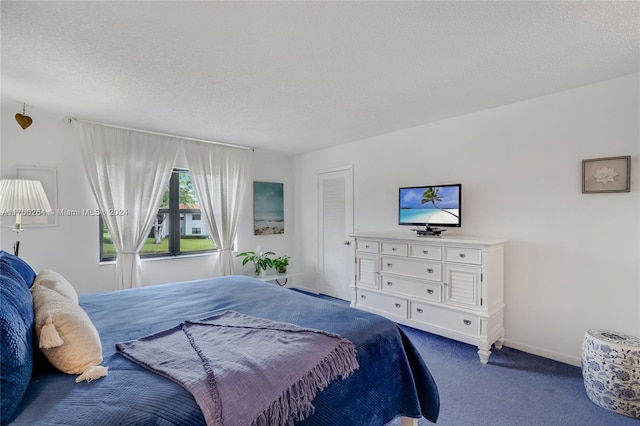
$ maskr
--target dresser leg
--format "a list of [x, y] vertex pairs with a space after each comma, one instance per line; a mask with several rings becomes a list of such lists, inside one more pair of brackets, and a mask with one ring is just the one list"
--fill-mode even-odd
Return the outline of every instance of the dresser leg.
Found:
[[418, 419], [401, 416], [401, 426], [418, 426]]
[[479, 349], [477, 353], [479, 357], [482, 364], [487, 364], [492, 351], [480, 348]]
[[494, 347], [497, 349], [502, 349], [503, 347], [504, 339], [505, 341], [504, 337], [501, 337], [494, 343]]

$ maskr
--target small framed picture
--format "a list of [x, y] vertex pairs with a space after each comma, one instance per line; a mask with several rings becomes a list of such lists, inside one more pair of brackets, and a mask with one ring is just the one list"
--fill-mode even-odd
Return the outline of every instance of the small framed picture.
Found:
[[630, 156], [621, 156], [617, 157], [610, 157], [604, 158], [586, 159], [582, 161], [582, 173], [583, 177], [582, 192], [587, 193], [627, 192], [630, 192]]

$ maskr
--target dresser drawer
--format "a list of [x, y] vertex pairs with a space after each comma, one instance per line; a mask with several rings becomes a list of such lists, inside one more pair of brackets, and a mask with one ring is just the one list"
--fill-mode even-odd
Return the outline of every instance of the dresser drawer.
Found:
[[402, 243], [382, 242], [382, 254], [391, 255], [404, 256], [408, 256], [408, 246], [406, 243]]
[[379, 254], [379, 243], [378, 241], [366, 240], [357, 240], [356, 243], [356, 250], [360, 252], [373, 253], [377, 254], [378, 252]]
[[474, 264], [481, 264], [481, 252], [479, 249], [475, 249], [452, 247], [444, 247], [444, 260], [446, 261], [463, 263]]
[[441, 263], [401, 259], [389, 257], [382, 257], [381, 271], [384, 272], [430, 280], [440, 282], [442, 281], [442, 267]]
[[442, 299], [442, 288], [440, 284], [424, 282], [424, 281], [411, 280], [392, 276], [382, 276], [382, 290], [386, 292], [402, 294], [410, 298], [419, 298], [441, 303]]
[[433, 260], [442, 260], [442, 247], [438, 246], [427, 245], [417, 244], [412, 244], [410, 248], [410, 256], [417, 258]]
[[408, 303], [406, 299], [401, 298], [379, 293], [358, 289], [356, 294], [357, 299], [356, 306], [359, 307], [369, 308], [383, 313], [403, 318], [407, 318], [407, 309]]
[[472, 314], [452, 311], [435, 306], [426, 304], [422, 304], [418, 302], [411, 302], [411, 306], [409, 318], [416, 321], [472, 336], [480, 336], [480, 321], [478, 317]]

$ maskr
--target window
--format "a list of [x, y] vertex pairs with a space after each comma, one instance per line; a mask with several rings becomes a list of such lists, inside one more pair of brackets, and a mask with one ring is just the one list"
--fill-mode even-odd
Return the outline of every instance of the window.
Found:
[[[201, 219], [201, 212], [189, 171], [182, 169], [174, 169], [172, 176], [163, 196], [162, 201], [155, 220], [150, 230], [146, 241], [140, 252], [140, 258], [164, 256], [174, 256], [212, 251], [216, 249], [215, 244], [208, 234], [207, 228], [202, 226]], [[116, 251], [105, 222], [100, 218], [100, 261], [114, 260], [116, 256]]]

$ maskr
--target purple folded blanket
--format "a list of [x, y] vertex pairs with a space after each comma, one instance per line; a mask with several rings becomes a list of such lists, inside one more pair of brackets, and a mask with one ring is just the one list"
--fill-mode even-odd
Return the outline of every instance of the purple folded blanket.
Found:
[[186, 321], [170, 329], [135, 340], [115, 344], [121, 354], [144, 367], [178, 383], [191, 392], [203, 412], [207, 425], [225, 426], [268, 425], [292, 425], [294, 420], [303, 420], [313, 412], [312, 399], [334, 379], [347, 377], [358, 368], [355, 348], [351, 342], [335, 334], [245, 315], [232, 311], [201, 320]]

